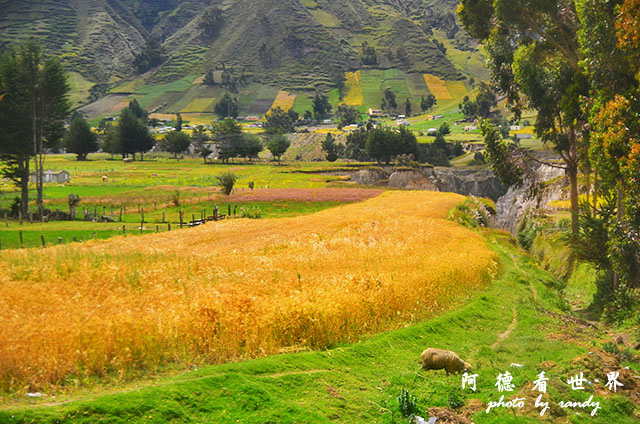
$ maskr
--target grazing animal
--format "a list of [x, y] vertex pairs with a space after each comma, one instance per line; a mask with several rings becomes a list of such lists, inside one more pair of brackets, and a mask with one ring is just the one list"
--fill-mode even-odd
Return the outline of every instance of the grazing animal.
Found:
[[429, 348], [424, 350], [421, 356], [422, 360], [422, 368], [425, 370], [434, 370], [445, 369], [448, 376], [451, 373], [457, 373], [465, 370], [471, 370], [472, 368], [470, 364], [464, 361], [455, 353], [451, 351], [448, 351], [435, 348]]

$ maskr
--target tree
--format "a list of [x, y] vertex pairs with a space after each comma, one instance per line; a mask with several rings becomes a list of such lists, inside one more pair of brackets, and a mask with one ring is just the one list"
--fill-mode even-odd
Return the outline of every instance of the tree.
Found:
[[449, 135], [451, 132], [449, 124], [447, 122], [443, 122], [439, 128], [437, 132], [443, 135]]
[[243, 141], [243, 133], [241, 125], [236, 122], [231, 118], [227, 118], [222, 121], [212, 124], [212, 130], [213, 138], [219, 158], [224, 162], [228, 162], [230, 159], [238, 156], [239, 147]]
[[367, 154], [370, 158], [380, 162], [390, 163], [391, 159], [399, 155], [413, 155], [415, 158], [418, 154], [418, 144], [415, 136], [407, 127], [401, 127], [396, 130], [386, 128], [376, 129], [369, 132], [366, 143], [366, 150]]
[[345, 85], [345, 76], [344, 72], [340, 69], [335, 69], [331, 71], [330, 76], [331, 80], [333, 84], [338, 90], [340, 95], [340, 99], [342, 100], [344, 93], [343, 93]]
[[468, 96], [464, 96], [463, 103], [459, 105], [459, 109], [461, 109], [466, 119], [483, 118], [489, 118], [494, 114], [493, 110], [497, 105], [497, 98], [495, 93], [488, 84], [482, 83], [481, 82], [479, 94], [477, 96], [475, 101], [471, 101]]
[[77, 156], [77, 160], [82, 161], [86, 160], [89, 153], [97, 152], [98, 148], [97, 140], [98, 138], [86, 121], [81, 115], [77, 114], [72, 121], [64, 137], [64, 143], [68, 152], [75, 153]]
[[351, 159], [359, 161], [367, 161], [371, 159], [367, 154], [366, 145], [368, 137], [368, 132], [366, 128], [360, 128], [359, 130], [352, 132], [347, 135], [345, 146], [345, 156], [347, 159]]
[[423, 94], [421, 101], [421, 108], [423, 112], [425, 112], [433, 107], [436, 103], [436, 99], [434, 95], [430, 94], [425, 98]]
[[214, 86], [216, 84], [215, 79], [214, 72], [211, 70], [209, 70], [205, 75], [203, 82], [204, 85]]
[[278, 161], [280, 164], [280, 159], [283, 154], [287, 151], [290, 146], [290, 142], [284, 135], [280, 134], [277, 134], [270, 136], [267, 144], [267, 148], [271, 153]]
[[332, 108], [331, 104], [330, 104], [327, 96], [316, 93], [312, 103], [314, 115], [316, 120], [321, 120], [325, 119], [327, 115], [331, 112]]
[[202, 15], [198, 24], [204, 35], [210, 39], [218, 35], [220, 30], [224, 23], [223, 14], [222, 10], [215, 6], [213, 6], [206, 9]]
[[178, 159], [177, 155], [183, 153], [188, 150], [188, 149], [191, 144], [191, 137], [187, 134], [183, 132], [179, 131], [174, 131], [167, 133], [161, 142], [161, 147], [167, 151], [174, 154], [174, 159]]
[[233, 98], [226, 92], [222, 99], [216, 104], [214, 108], [214, 112], [221, 118], [237, 118], [239, 111], [237, 103], [237, 100]]
[[183, 121], [181, 116], [178, 112], [178, 114], [176, 114], [176, 124], [174, 128], [176, 132], [181, 132], [182, 130]]
[[360, 112], [356, 109], [354, 107], [348, 106], [345, 104], [340, 104], [338, 108], [336, 115], [340, 122], [337, 129], [341, 129], [346, 126], [354, 124], [360, 121], [362, 116]]
[[106, 126], [102, 143], [102, 150], [107, 153], [111, 154], [112, 159], [115, 154], [123, 154], [123, 149], [120, 142], [119, 127], [110, 123]]
[[243, 139], [242, 151], [241, 155], [244, 157], [249, 158], [250, 160], [258, 158], [260, 153], [265, 149], [259, 137], [252, 135], [245, 135]]
[[383, 100], [382, 109], [387, 111], [391, 113], [393, 111], [397, 108], [396, 97], [394, 93], [392, 91], [390, 87], [387, 87], [384, 92], [383, 95]]
[[129, 109], [136, 117], [144, 122], [147, 122], [149, 114], [146, 110], [142, 108], [138, 101], [134, 99], [129, 102], [128, 107]]
[[21, 187], [22, 196], [21, 205], [23, 216], [28, 213], [28, 199], [29, 167], [30, 157], [35, 156], [35, 166], [38, 214], [43, 217], [43, 174], [45, 157], [44, 152], [45, 147], [52, 147], [60, 140], [64, 132], [64, 121], [68, 115], [70, 107], [67, 95], [69, 88], [61, 65], [55, 58], [46, 57], [40, 45], [33, 40], [29, 40], [8, 51], [0, 56], [0, 88], [3, 97], [0, 103], [0, 157], [5, 163], [2, 173]]
[[294, 132], [294, 123], [291, 117], [288, 113], [283, 111], [278, 105], [265, 115], [266, 121], [263, 127], [265, 131], [269, 134], [288, 133]]
[[192, 134], [192, 142], [194, 146], [194, 153], [203, 158], [205, 164], [207, 163], [207, 159], [213, 152], [209, 147], [207, 143], [210, 139], [202, 125], [198, 125], [194, 130]]
[[457, 12], [466, 30], [475, 38], [485, 43], [489, 58], [489, 67], [500, 91], [506, 96], [507, 102], [519, 120], [522, 108], [535, 109], [538, 113], [536, 124], [536, 133], [543, 141], [551, 142], [562, 159], [570, 183], [572, 230], [574, 236], [578, 231], [578, 173], [581, 147], [584, 135], [582, 131], [586, 120], [578, 108], [580, 96], [587, 95], [589, 88], [580, 72], [579, 63], [582, 59], [578, 43], [576, 31], [580, 24], [575, 13], [573, 0], [556, 0], [549, 2], [530, 2], [523, 0], [462, 0]]
[[412, 110], [411, 103], [409, 99], [407, 97], [405, 104], [405, 115], [408, 116], [406, 117], [411, 116]]
[[328, 133], [322, 143], [322, 150], [325, 152], [327, 161], [334, 162], [338, 159], [339, 155], [339, 149], [335, 142], [335, 140], [332, 134]]
[[218, 185], [221, 186], [225, 195], [230, 195], [237, 180], [237, 176], [230, 171], [227, 171], [215, 177], [218, 181]]
[[361, 63], [364, 65], [374, 65], [378, 63], [377, 55], [376, 51], [374, 47], [369, 45], [367, 41], [362, 43], [361, 58]]
[[139, 119], [131, 109], [125, 107], [121, 113], [118, 128], [119, 142], [123, 156], [132, 154], [135, 161], [135, 154], [139, 152], [142, 161], [144, 152], [149, 151], [155, 144], [155, 139], [150, 133], [146, 123]]
[[161, 64], [166, 58], [164, 49], [158, 40], [152, 37], [146, 40], [144, 48], [134, 59], [134, 65], [138, 73], [141, 74], [146, 72], [152, 68]]

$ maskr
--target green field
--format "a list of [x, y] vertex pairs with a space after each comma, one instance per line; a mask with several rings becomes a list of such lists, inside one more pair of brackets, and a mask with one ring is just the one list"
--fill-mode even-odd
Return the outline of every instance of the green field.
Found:
[[[189, 158], [178, 161], [162, 157], [127, 164], [119, 160], [109, 160], [107, 155], [98, 154], [90, 156], [91, 161], [77, 162], [73, 155], [54, 155], [47, 158], [47, 169], [66, 170], [71, 173], [71, 182], [66, 184], [46, 184], [44, 191], [45, 208], [68, 212], [67, 198], [71, 194], [79, 195], [82, 200], [76, 212], [78, 221], [84, 218], [84, 208], [91, 216], [106, 216], [117, 221], [112, 223], [72, 222], [30, 223], [26, 216], [21, 226], [15, 219], [0, 223], [0, 242], [3, 249], [20, 247], [19, 232], [23, 231], [23, 247], [41, 246], [41, 236], [45, 237], [45, 244], [57, 244], [60, 236], [63, 243], [100, 238], [106, 238], [123, 234], [123, 228], [130, 235], [168, 230], [169, 223], [173, 230], [178, 229], [182, 210], [184, 223], [199, 217], [204, 210], [207, 216], [213, 216], [213, 209], [218, 206], [220, 213], [226, 214], [230, 206], [241, 217], [243, 209], [249, 212], [259, 210], [260, 218], [286, 217], [314, 212], [338, 205], [340, 201], [303, 201], [291, 200], [231, 202], [218, 192], [216, 176], [228, 170], [239, 176], [234, 193], [250, 193], [249, 182], [253, 182], [255, 189], [278, 188], [321, 188], [341, 181], [341, 177], [319, 176], [309, 172], [339, 166], [326, 163], [300, 163], [277, 165], [264, 164], [206, 165], [200, 160]], [[8, 210], [12, 200], [20, 194], [13, 185], [5, 180], [0, 187], [0, 210]], [[31, 210], [35, 211], [35, 190], [30, 190]], [[144, 227], [140, 232], [142, 217], [140, 210], [144, 212]], [[108, 183], [102, 183], [102, 176], [108, 176]], [[120, 208], [124, 213], [120, 219]]]
[[[573, 423], [636, 423], [637, 406], [621, 394], [609, 395], [590, 386], [585, 391], [572, 391], [564, 380], [582, 370], [590, 381], [600, 377], [600, 345], [607, 337], [606, 331], [592, 327], [572, 317], [558, 290], [562, 283], [553, 276], [537, 267], [533, 260], [514, 247], [504, 235], [485, 232], [486, 240], [499, 256], [500, 272], [488, 289], [478, 293], [462, 307], [420, 324], [363, 339], [360, 343], [339, 346], [325, 351], [283, 354], [250, 361], [213, 366], [136, 383], [115, 389], [99, 385], [92, 389], [68, 394], [60, 394], [54, 399], [18, 399], [0, 408], [0, 421], [9, 423], [178, 422], [252, 423], [259, 422], [288, 423], [354, 422], [405, 423], [409, 420], [401, 411], [398, 397], [403, 388], [415, 397], [415, 412], [422, 417], [463, 414], [477, 423], [539, 423], [539, 409], [534, 408], [535, 394], [532, 383], [543, 370], [549, 379], [547, 400], [551, 407], [544, 418]], [[424, 348], [434, 346], [452, 350], [471, 363], [477, 376], [477, 392], [460, 388], [461, 375], [445, 375], [445, 371], [425, 371], [420, 369], [420, 354]], [[496, 376], [507, 371], [512, 374], [515, 392], [506, 392], [505, 400], [517, 397], [525, 398], [526, 406], [516, 413], [513, 408], [495, 408], [486, 413], [488, 402], [497, 400], [500, 395], [495, 386]], [[595, 417], [588, 416], [593, 408], [560, 409], [559, 401], [584, 401], [593, 394], [600, 407]], [[639, 370], [636, 362], [622, 361], [620, 365]], [[593, 361], [586, 360], [592, 353]]]

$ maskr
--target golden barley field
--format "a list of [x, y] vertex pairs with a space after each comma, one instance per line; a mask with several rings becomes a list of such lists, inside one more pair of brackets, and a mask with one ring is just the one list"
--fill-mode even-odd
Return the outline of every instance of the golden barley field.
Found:
[[355, 72], [345, 72], [345, 90], [344, 103], [349, 106], [361, 106], [363, 103], [363, 95], [362, 82], [361, 71], [359, 70]]
[[285, 91], [280, 91], [277, 95], [270, 109], [270, 111], [276, 108], [276, 107], [280, 107], [285, 112], [290, 110], [293, 106], [295, 102], [297, 95], [295, 94], [291, 94]]
[[154, 371], [169, 363], [183, 365], [218, 363], [304, 348], [322, 348], [421, 320], [455, 303], [459, 303], [472, 289], [484, 286], [496, 269], [496, 258], [480, 235], [444, 219], [448, 211], [465, 199], [460, 195], [428, 192], [386, 192], [375, 198], [296, 218], [260, 220], [229, 220], [174, 232], [36, 249], [3, 252], [0, 259], [0, 389], [5, 391], [48, 390], [77, 379], [97, 377], [126, 378], [132, 370]]
[[447, 86], [447, 83], [439, 77], [432, 75], [428, 74], [424, 74], [424, 78], [430, 92], [435, 96], [437, 100], [452, 100], [453, 98]]

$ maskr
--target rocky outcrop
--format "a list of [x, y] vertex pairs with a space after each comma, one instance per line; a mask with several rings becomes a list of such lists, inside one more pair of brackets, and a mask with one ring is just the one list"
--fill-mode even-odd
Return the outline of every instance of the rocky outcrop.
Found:
[[430, 177], [424, 170], [398, 170], [391, 174], [388, 181], [388, 186], [394, 188], [401, 188], [415, 190], [419, 190], [438, 191], [438, 188], [433, 180], [432, 173]]
[[496, 227], [505, 229], [515, 234], [517, 226], [524, 216], [535, 210], [546, 208], [549, 202], [565, 198], [567, 182], [566, 178], [562, 178], [565, 174], [563, 169], [537, 163], [530, 163], [527, 168], [525, 181], [520, 188], [511, 187], [504, 196], [500, 197], [496, 203]]
[[434, 169], [434, 174], [438, 191], [459, 193], [459, 194], [490, 198], [495, 201], [506, 193], [508, 188], [504, 186], [491, 170], [487, 169], [473, 169], [447, 168], [439, 167]]

